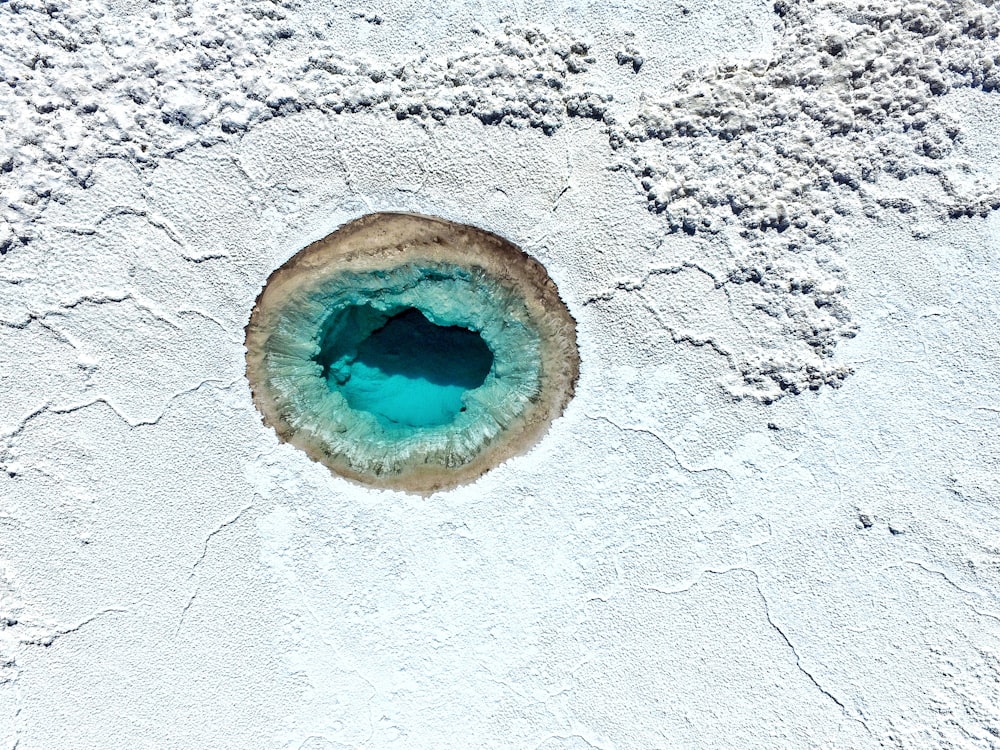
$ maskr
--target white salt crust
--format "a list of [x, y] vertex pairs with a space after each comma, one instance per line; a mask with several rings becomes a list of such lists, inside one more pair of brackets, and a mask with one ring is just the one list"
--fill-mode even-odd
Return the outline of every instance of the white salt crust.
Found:
[[[612, 166], [629, 170], [670, 232], [738, 232], [724, 252], [716, 286], [753, 309], [748, 340], [715, 347], [739, 377], [730, 390], [769, 402], [783, 395], [842, 382], [852, 366], [831, 359], [838, 340], [855, 334], [836, 240], [855, 214], [924, 210], [953, 217], [983, 215], [1000, 205], [1000, 192], [989, 181], [962, 185], [963, 166], [951, 153], [961, 128], [938, 103], [954, 87], [971, 86], [992, 92], [1000, 83], [997, 17], [991, 6], [974, 0], [903, 4], [775, 3], [783, 34], [770, 57], [684, 72], [658, 89], [646, 89], [638, 112], [615, 112], [612, 88], [587, 71], [595, 60], [583, 35], [507, 24], [490, 38], [438, 59], [426, 54], [394, 61], [346, 54], [331, 25], [295, 29], [295, 3], [251, 3], [239, 11], [213, 3], [171, 7], [152, 6], [124, 21], [99, 4], [85, 8], [40, 0], [8, 3], [0, 20], [5, 44], [0, 99], [5, 109], [0, 249], [8, 251], [33, 241], [35, 220], [51, 201], [62, 202], [71, 186], [88, 186], [100, 158], [118, 157], [147, 170], [186, 148], [230, 142], [258, 123], [308, 110], [333, 115], [370, 111], [439, 127], [453, 117], [474, 117], [485, 124], [538, 129], [551, 136], [571, 118], [592, 119], [616, 151]], [[918, 175], [934, 176], [939, 186], [917, 201], [897, 182]], [[615, 60], [641, 73], [641, 53], [627, 37]], [[379, 28], [382, 18], [359, 13], [351, 18]]]
[[[997, 8], [983, 1], [892, 3], [683, 0], [671, 4], [534, 2], [200, 3], [117, 2], [0, 4], [0, 394], [0, 748], [302, 748], [997, 747], [999, 629], [997, 380], [1000, 256]], [[360, 214], [415, 210], [505, 235], [545, 264], [578, 324], [582, 372], [574, 401], [538, 446], [466, 487], [424, 499], [361, 489], [334, 477], [262, 428], [244, 377], [243, 329], [264, 279], [298, 250]]]

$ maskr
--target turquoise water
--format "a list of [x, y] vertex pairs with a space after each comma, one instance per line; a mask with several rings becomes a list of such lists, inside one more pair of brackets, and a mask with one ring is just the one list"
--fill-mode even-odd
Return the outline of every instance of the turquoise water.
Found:
[[540, 340], [518, 291], [474, 267], [423, 263], [366, 272], [340, 272], [317, 279], [316, 284], [289, 297], [271, 328], [266, 347], [266, 385], [283, 420], [323, 452], [360, 471], [381, 476], [418, 463], [457, 467], [471, 460], [517, 419], [539, 393], [541, 378]]
[[[333, 361], [328, 359], [327, 376], [329, 386], [341, 392], [351, 408], [371, 413], [388, 425], [418, 428], [448, 424], [464, 409], [463, 394], [483, 384], [493, 364], [494, 355], [478, 333], [459, 326], [438, 326], [431, 322], [417, 309], [409, 308], [387, 320], [383, 326], [373, 331], [356, 346], [356, 354], [352, 359], [350, 350]], [[358, 327], [364, 324], [355, 322], [353, 326], [341, 331], [325, 344], [330, 355], [340, 354], [360, 337]], [[352, 318], [365, 318], [371, 313], [352, 311]]]

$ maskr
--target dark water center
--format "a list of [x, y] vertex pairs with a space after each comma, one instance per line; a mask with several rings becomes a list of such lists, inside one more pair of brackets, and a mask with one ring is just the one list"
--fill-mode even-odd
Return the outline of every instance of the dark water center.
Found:
[[[340, 391], [353, 409], [372, 413], [389, 426], [418, 428], [447, 424], [463, 409], [462, 395], [483, 384], [493, 365], [493, 354], [479, 333], [459, 326], [440, 326], [430, 321], [416, 308], [408, 308], [390, 318], [342, 355], [335, 365], [329, 357], [324, 364], [330, 388]], [[347, 349], [335, 339], [323, 347], [331, 353]], [[347, 326], [338, 338], [357, 338], [357, 331]]]

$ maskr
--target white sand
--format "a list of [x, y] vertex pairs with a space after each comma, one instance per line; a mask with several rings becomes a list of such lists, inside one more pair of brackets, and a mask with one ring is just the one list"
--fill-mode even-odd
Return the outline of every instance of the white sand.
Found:
[[[324, 2], [65, 2], [0, 4], [0, 434], [0, 746], [22, 750], [76, 748], [502, 748], [813, 747], [994, 748], [1000, 746], [1000, 440], [1000, 304], [1000, 126], [998, 10], [973, 0], [856, 3], [681, 0], [664, 4], [378, 2], [355, 8]], [[462, 488], [425, 499], [364, 489], [335, 477], [261, 425], [244, 376], [243, 330], [264, 279], [295, 252], [349, 220], [376, 210], [420, 211], [505, 235], [544, 263], [578, 323], [582, 370], [576, 396], [537, 448]]]

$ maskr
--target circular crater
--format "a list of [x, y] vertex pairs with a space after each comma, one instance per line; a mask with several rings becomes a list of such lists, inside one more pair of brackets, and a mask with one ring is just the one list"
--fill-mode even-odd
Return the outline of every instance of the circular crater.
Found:
[[362, 217], [301, 251], [272, 274], [258, 298], [246, 330], [247, 372], [256, 406], [277, 435], [342, 476], [370, 485], [425, 494], [471, 481], [504, 460], [531, 448], [572, 397], [579, 368], [575, 324], [543, 266], [507, 240], [471, 226], [414, 214], [380, 213]]

